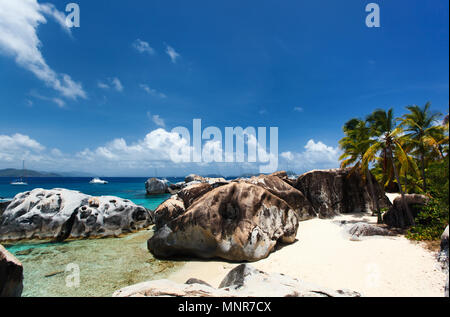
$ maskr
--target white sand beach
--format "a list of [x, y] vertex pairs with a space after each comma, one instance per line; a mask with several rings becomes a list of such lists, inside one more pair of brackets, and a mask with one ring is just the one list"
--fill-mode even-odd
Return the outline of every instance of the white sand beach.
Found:
[[[299, 226], [296, 243], [285, 246], [270, 254], [268, 258], [251, 263], [255, 267], [266, 272], [274, 272], [281, 273], [332, 289], [348, 289], [360, 292], [364, 296], [443, 296], [446, 276], [440, 268], [436, 259], [436, 253], [426, 249], [423, 244], [410, 241], [402, 236], [384, 236], [364, 237], [359, 241], [351, 241], [349, 235], [345, 233], [345, 225], [339, 223], [344, 220], [348, 223], [359, 222], [376, 223], [376, 218], [368, 214], [342, 215], [333, 219], [314, 219], [301, 222]], [[186, 264], [179, 270], [170, 275], [168, 279], [176, 282], [183, 283], [189, 278], [194, 277], [206, 281], [216, 288], [227, 272], [238, 264], [221, 261], [204, 261], [192, 260]]]

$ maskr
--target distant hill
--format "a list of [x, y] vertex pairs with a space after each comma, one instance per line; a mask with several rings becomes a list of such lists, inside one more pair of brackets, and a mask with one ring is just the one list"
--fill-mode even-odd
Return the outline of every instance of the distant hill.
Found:
[[90, 173], [88, 173], [82, 172], [73, 171], [71, 172], [58, 172], [59, 175], [65, 177], [93, 177], [96, 176]]
[[56, 173], [46, 172], [42, 172], [31, 170], [26, 170], [24, 171], [20, 169], [14, 169], [8, 168], [10, 169], [1, 169], [0, 172], [0, 177], [21, 177], [25, 174], [26, 177], [61, 177], [62, 175]]

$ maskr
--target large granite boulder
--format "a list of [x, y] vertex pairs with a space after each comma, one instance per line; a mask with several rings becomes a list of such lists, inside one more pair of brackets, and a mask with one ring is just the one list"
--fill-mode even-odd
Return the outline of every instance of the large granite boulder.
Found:
[[[410, 221], [401, 196], [394, 199], [393, 204], [389, 209], [383, 216], [383, 223], [384, 223], [391, 227], [400, 228], [407, 228], [413, 225], [411, 221]], [[404, 198], [413, 217], [415, 218], [418, 214], [423, 206], [425, 206], [429, 199], [426, 195], [412, 194], [405, 194]]]
[[190, 174], [185, 177], [185, 183], [194, 182], [192, 181], [201, 182], [206, 182], [206, 178], [203, 177], [195, 174]]
[[245, 182], [259, 186], [267, 190], [279, 198], [285, 201], [297, 214], [300, 221], [310, 219], [318, 216], [311, 204], [301, 192], [284, 181], [279, 176], [269, 175], [261, 175], [259, 176], [255, 176], [249, 179], [241, 180], [241, 182]]
[[23, 268], [21, 263], [9, 252], [0, 244], [0, 297], [20, 297], [22, 293], [23, 287]]
[[157, 207], [153, 214], [155, 224], [155, 228], [158, 229], [171, 220], [179, 216], [186, 211], [186, 209], [190, 207], [195, 200], [217, 187], [225, 185], [227, 183], [218, 182], [210, 184], [211, 183], [202, 183], [197, 181], [193, 181], [185, 184], [184, 186], [168, 199]]
[[174, 195], [159, 205], [153, 212], [153, 218], [155, 226], [155, 230], [156, 230], [162, 227], [167, 223], [181, 215], [185, 213], [186, 209], [182, 200], [175, 195]]
[[261, 187], [244, 183], [231, 183], [211, 190], [195, 200], [191, 206], [182, 214], [160, 227], [148, 241], [148, 249], [157, 257], [165, 258], [184, 255], [205, 258], [219, 257], [234, 261], [255, 261], [267, 257], [273, 250], [278, 241], [291, 244], [295, 239], [298, 227], [298, 218], [295, 211], [283, 200]]
[[16, 195], [3, 214], [0, 219], [0, 240], [39, 239], [54, 239], [61, 241], [70, 238], [79, 238], [113, 236], [135, 231], [149, 226], [152, 222], [150, 211], [127, 200], [112, 196], [92, 197], [76, 191], [64, 189], [55, 189], [49, 190], [39, 189], [34, 190]]
[[271, 176], [275, 176], [279, 178], [291, 186], [294, 186], [296, 179], [298, 178], [292, 175], [288, 175], [286, 171], [278, 171], [271, 174], [269, 175]]
[[359, 293], [347, 290], [333, 290], [325, 288], [309, 283], [281, 274], [269, 274], [259, 270], [247, 264], [241, 264], [233, 269], [225, 276], [218, 289], [213, 287], [202, 281], [190, 279], [191, 283], [180, 284], [167, 280], [163, 280], [149, 281], [126, 287], [114, 292], [113, 297], [139, 297], [144, 296], [153, 297], [157, 296], [168, 297], [256, 297], [356, 297], [362, 296]]
[[163, 180], [156, 178], [149, 178], [145, 183], [146, 191], [148, 195], [153, 195], [169, 193], [169, 184], [167, 180]]
[[200, 183], [195, 181], [188, 183], [188, 185], [179, 190], [177, 194], [173, 195], [168, 199], [158, 206], [156, 210], [153, 213], [154, 221], [155, 225], [155, 229], [158, 229], [165, 225], [168, 222], [184, 213], [188, 207], [190, 207], [195, 200], [213, 189], [217, 185], [212, 185], [208, 183]]
[[12, 201], [0, 201], [0, 218], [10, 203]]
[[[294, 187], [301, 191], [310, 202], [320, 218], [328, 218], [340, 214], [360, 212], [374, 212], [374, 200], [370, 194], [370, 190], [367, 182], [363, 180], [359, 173], [351, 173], [350, 169], [331, 169], [329, 170], [316, 170], [308, 172], [298, 177], [294, 185]], [[391, 205], [389, 200], [373, 176], [372, 181], [374, 189], [380, 208], [388, 207]]]
[[190, 185], [184, 188], [179, 192], [177, 196], [182, 200], [186, 209], [190, 207], [195, 200], [210, 191], [214, 188], [212, 184], [206, 183], [198, 183]]

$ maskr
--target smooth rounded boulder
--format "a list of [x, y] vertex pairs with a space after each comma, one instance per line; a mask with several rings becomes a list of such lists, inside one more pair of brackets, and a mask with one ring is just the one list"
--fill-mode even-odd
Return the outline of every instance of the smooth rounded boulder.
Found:
[[281, 199], [288, 203], [297, 214], [300, 221], [306, 220], [317, 217], [317, 214], [311, 204], [301, 192], [284, 181], [278, 176], [272, 175], [260, 175], [241, 181], [256, 185], [262, 187]]
[[171, 197], [159, 205], [153, 212], [153, 217], [156, 230], [162, 227], [167, 223], [181, 215], [186, 211], [183, 201], [175, 195]]
[[148, 241], [148, 250], [157, 257], [164, 258], [179, 256], [193, 256], [203, 258], [213, 258], [218, 257], [233, 261], [255, 261], [267, 257], [274, 249], [277, 242], [290, 243], [295, 241], [299, 221], [296, 212], [284, 201], [260, 186], [244, 183], [231, 183], [212, 190], [200, 197], [181, 215], [173, 219], [157, 230]]
[[153, 195], [169, 193], [169, 185], [167, 180], [163, 180], [156, 178], [149, 178], [145, 183], [145, 184], [147, 195]]
[[152, 224], [152, 219], [150, 211], [127, 200], [112, 196], [93, 197], [76, 191], [64, 189], [55, 189], [49, 190], [39, 189], [34, 190], [16, 195], [0, 218], [0, 240], [41, 239], [50, 239], [61, 241], [70, 238], [80, 238], [114, 236], [139, 230]]
[[20, 297], [22, 293], [23, 289], [23, 267], [19, 260], [18, 260], [8, 251], [0, 244], [0, 297]]

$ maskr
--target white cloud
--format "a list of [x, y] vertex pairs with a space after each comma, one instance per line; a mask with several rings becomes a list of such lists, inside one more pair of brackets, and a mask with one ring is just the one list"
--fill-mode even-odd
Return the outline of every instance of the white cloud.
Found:
[[153, 96], [156, 96], [163, 99], [167, 98], [167, 96], [163, 93], [159, 92], [155, 89], [150, 88], [149, 86], [144, 84], [141, 84], [138, 86], [149, 94]]
[[157, 166], [169, 166], [178, 168], [181, 164], [174, 164], [171, 160], [171, 151], [178, 149], [190, 153], [191, 148], [187, 141], [177, 133], [169, 132], [159, 127], [147, 134], [144, 138], [132, 143], [128, 143], [123, 138], [119, 138], [93, 149], [86, 148], [85, 150], [72, 154], [64, 153], [58, 149], [47, 149], [37, 141], [24, 134], [0, 135], [0, 168], [16, 167], [22, 160], [26, 160], [27, 168], [45, 171], [66, 171], [71, 170], [95, 173], [109, 173], [110, 175], [127, 174], [129, 170], [143, 170]]
[[[97, 174], [130, 176], [131, 175], [142, 175], [147, 172], [154, 173], [155, 168], [160, 168], [168, 172], [165, 176], [174, 175], [173, 173], [221, 173], [225, 175], [238, 175], [249, 171], [256, 172], [261, 163], [216, 163], [176, 163], [171, 160], [173, 152], [192, 155], [193, 149], [188, 141], [176, 133], [169, 132], [162, 128], [158, 128], [148, 133], [145, 137], [130, 143], [123, 138], [117, 138], [103, 145], [74, 153], [65, 153], [57, 149], [48, 149], [42, 144], [26, 135], [21, 134], [7, 135], [0, 135], [0, 168], [9, 167], [17, 167], [22, 159], [26, 160], [28, 168], [45, 171], [77, 171]], [[280, 163], [277, 169], [289, 169], [300, 173], [315, 169], [335, 168], [339, 166], [338, 157], [340, 153], [337, 148], [331, 147], [319, 141], [309, 140], [301, 152], [287, 151], [280, 154]], [[223, 150], [223, 145], [215, 139], [204, 142], [202, 149], [204, 157], [211, 162], [216, 155], [224, 159], [227, 154]], [[262, 150], [258, 152], [258, 159], [265, 157], [269, 159], [273, 154]], [[258, 142], [255, 137], [249, 136], [246, 143], [250, 146]], [[159, 174], [163, 177], [163, 171]]]
[[315, 169], [326, 169], [339, 167], [339, 162], [340, 150], [336, 147], [328, 146], [320, 141], [316, 142], [311, 138], [304, 147], [304, 151], [298, 152], [287, 151], [280, 154], [280, 156], [284, 159], [283, 168], [295, 169], [296, 171], [303, 172]]
[[109, 85], [101, 81], [98, 81], [97, 86], [102, 89], [108, 89], [110, 88]]
[[52, 101], [57, 104], [60, 108], [64, 108], [65, 106], [65, 102], [62, 100], [58, 98], [53, 98]]
[[169, 56], [172, 62], [172, 63], [176, 63], [177, 58], [181, 57], [180, 56], [180, 54], [175, 51], [175, 49], [168, 45], [166, 45], [166, 52]]
[[56, 10], [52, 4], [40, 4], [35, 0], [0, 0], [0, 53], [7, 56], [14, 58], [17, 64], [33, 73], [37, 78], [41, 80], [48, 86], [61, 93], [64, 97], [73, 99], [82, 98], [86, 98], [86, 94], [82, 87], [81, 83], [73, 81], [69, 75], [57, 73], [48, 66], [40, 50], [42, 44], [37, 35], [38, 25], [48, 23], [44, 15], [49, 16], [57, 22], [69, 33], [71, 33], [63, 21], [63, 13]]
[[138, 52], [143, 53], [148, 53], [149, 55], [153, 55], [155, 54], [155, 50], [151, 47], [150, 47], [149, 43], [146, 42], [139, 39], [138, 39], [134, 41], [132, 45]]
[[147, 117], [155, 124], [160, 127], [165, 127], [165, 123], [164, 119], [163, 119], [158, 115], [153, 115], [149, 112], [147, 112]]
[[134, 143], [129, 144], [122, 138], [116, 139], [108, 143], [93, 150], [86, 149], [76, 155], [79, 159], [86, 160], [100, 164], [108, 164], [112, 162], [118, 163], [123, 166], [136, 167], [141, 167], [154, 162], [171, 162], [171, 153], [172, 149], [186, 149], [191, 150], [186, 140], [176, 133], [169, 132], [161, 128], [149, 132], [145, 138]]
[[62, 27], [64, 31], [71, 35], [71, 30], [68, 26], [66, 22], [66, 17], [64, 13], [60, 11], [57, 10], [54, 5], [49, 3], [44, 3], [46, 4], [40, 4], [40, 9], [45, 15], [50, 16]]
[[302, 112], [305, 110], [301, 107], [294, 107], [294, 111], [298, 112]]
[[29, 136], [18, 133], [10, 136], [8, 135], [0, 135], [0, 161], [11, 162], [17, 162], [22, 160], [26, 156], [34, 155], [39, 155], [46, 148], [35, 140], [31, 139]]
[[117, 77], [115, 77], [111, 79], [111, 84], [113, 85], [114, 89], [120, 92], [122, 92], [124, 88], [123, 87], [122, 83], [120, 81]]
[[281, 153], [281, 157], [289, 161], [292, 161], [294, 158], [294, 154], [293, 156], [292, 152], [288, 151], [289, 152], [285, 152]]
[[[34, 91], [33, 90], [30, 94], [30, 96], [41, 100], [48, 101], [55, 103], [58, 107], [63, 108], [64, 108], [66, 104], [65, 101], [59, 98], [55, 97], [48, 97], [41, 95], [38, 93]], [[31, 104], [32, 106], [32, 103]]]
[[125, 89], [124, 88], [119, 78], [115, 77], [111, 78], [109, 78], [105, 81], [107, 82], [99, 80], [97, 83], [97, 87], [98, 87], [105, 90], [112, 88], [119, 92], [121, 92]]

